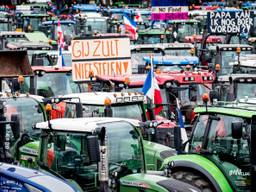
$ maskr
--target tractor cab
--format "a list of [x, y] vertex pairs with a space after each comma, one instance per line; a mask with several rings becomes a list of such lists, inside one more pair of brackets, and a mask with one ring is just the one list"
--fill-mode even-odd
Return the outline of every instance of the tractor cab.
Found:
[[138, 30], [138, 38], [136, 42], [134, 43], [141, 44], [151, 44], [164, 43], [168, 43], [173, 42], [172, 32], [167, 29], [163, 28], [153, 28], [149, 27], [149, 28]]
[[55, 172], [72, 181], [74, 181], [85, 191], [100, 191], [104, 189], [111, 191], [131, 191], [137, 189], [165, 192], [174, 190], [189, 191], [198, 191], [195, 187], [190, 188], [182, 183], [170, 184], [176, 181], [159, 175], [162, 171], [148, 174], [145, 161], [148, 160], [146, 156], [147, 150], [140, 132], [141, 127], [140, 122], [132, 119], [116, 118], [77, 118], [75, 119], [65, 118], [63, 119], [57, 119], [46, 122], [37, 123], [35, 128], [42, 130], [42, 136], [40, 142], [39, 163], [41, 167]]
[[190, 20], [171, 20], [168, 22], [168, 26], [169, 28], [172, 32], [174, 39], [174, 41], [183, 42], [185, 42], [185, 37], [189, 35], [193, 34], [197, 35], [201, 33], [202, 26], [201, 25], [200, 21], [192, 19]]
[[232, 101], [244, 98], [251, 97], [255, 97], [256, 95], [255, 85], [256, 83], [256, 75], [254, 74], [232, 74], [228, 75], [218, 76], [218, 80], [214, 85], [214, 91], [218, 93], [218, 98], [215, 98], [221, 101]]
[[160, 70], [162, 72], [168, 72], [185, 70], [185, 66], [188, 67], [188, 66], [192, 68], [192, 69], [196, 68], [199, 64], [199, 60], [198, 57], [194, 56], [175, 56], [167, 55], [165, 56], [155, 56], [151, 59], [150, 57], [143, 57], [143, 59], [145, 62], [145, 66], [149, 66], [153, 62], [154, 67], [156, 70]]
[[[255, 99], [246, 98], [233, 103], [217, 102], [213, 106], [201, 107], [196, 108], [195, 111], [198, 115], [193, 127], [193, 130], [189, 144], [189, 154], [180, 156], [178, 161], [174, 160], [174, 164], [179, 164], [179, 160], [188, 159], [193, 158], [194, 165], [192, 166], [196, 169], [189, 170], [192, 172], [196, 170], [198, 174], [207, 175], [206, 177], [207, 186], [213, 190], [227, 191], [231, 190], [242, 191], [254, 191], [252, 179], [255, 175], [255, 173], [252, 167], [254, 163], [255, 157], [252, 153], [254, 147], [251, 146], [254, 138], [253, 134], [255, 130]], [[207, 168], [203, 165], [206, 162], [210, 163], [212, 169], [207, 169], [204, 173], [200, 171], [202, 167]], [[186, 164], [189, 168], [191, 163], [187, 160]], [[182, 167], [177, 166], [173, 169], [178, 170]], [[222, 173], [214, 176], [214, 172]], [[211, 180], [208, 179], [212, 176]]]
[[101, 17], [103, 16], [98, 17], [94, 16], [96, 17], [89, 16], [91, 17], [86, 16], [84, 17], [78, 16], [80, 17], [76, 17], [77, 23], [77, 31], [80, 36], [91, 36], [97, 34], [104, 34], [110, 32], [109, 22], [109, 18], [107, 17]]
[[[64, 39], [68, 46], [71, 42], [71, 39], [75, 37], [77, 35], [76, 26], [76, 22], [72, 20], [61, 20], [60, 22], [64, 37]], [[58, 35], [57, 24], [58, 26], [58, 21], [54, 20], [50, 21], [48, 21], [42, 22], [42, 23], [40, 31], [44, 32], [49, 39], [52, 40], [57, 41]], [[65, 47], [66, 49], [68, 48], [66, 47]]]
[[[28, 52], [31, 63], [31, 66], [56, 66], [57, 64], [58, 59], [59, 55], [59, 51], [53, 50], [37, 50], [39, 51], [34, 51], [34, 52], [30, 54], [30, 51], [29, 54]], [[64, 65], [67, 67], [71, 67], [72, 65], [71, 52], [63, 49], [62, 54], [64, 61]]]
[[32, 66], [34, 77], [26, 78], [25, 79], [25, 84], [29, 89], [30, 92], [35, 93], [41, 96], [45, 97], [49, 97], [73, 93], [80, 92], [78, 85], [74, 83], [72, 79], [71, 69], [70, 67], [66, 67], [44, 66]]
[[16, 30], [26, 32], [30, 32], [39, 31], [42, 24], [42, 22], [47, 21], [49, 19], [49, 15], [48, 14], [44, 14], [28, 13], [19, 13], [21, 14], [16, 14], [16, 17], [20, 18], [15, 20], [17, 20], [17, 25]]
[[14, 31], [15, 25], [13, 23], [15, 22], [13, 21], [14, 19], [10, 13], [9, 12], [1, 11], [0, 9], [0, 31]]
[[25, 33], [21, 32], [2, 31], [0, 33], [0, 48], [1, 50], [8, 49], [7, 45], [8, 43], [17, 42], [28, 42], [28, 40], [25, 35]]
[[233, 72], [233, 66], [229, 63], [236, 62], [241, 58], [239, 57], [241, 57], [247, 54], [251, 54], [253, 51], [253, 47], [249, 45], [237, 44], [220, 44], [222, 45], [210, 46], [209, 45], [208, 53], [206, 53], [205, 58], [208, 63], [208, 66], [214, 69], [218, 68], [218, 75], [225, 75], [229, 74]]
[[196, 51], [194, 45], [190, 43], [164, 43], [166, 44], [162, 44], [164, 51], [164, 55], [169, 56], [186, 56], [195, 55]]
[[[173, 119], [173, 114], [176, 114], [175, 108], [178, 104], [185, 118], [185, 122], [188, 126], [193, 118], [193, 110], [196, 104], [202, 103], [201, 96], [206, 92], [210, 92], [213, 83], [215, 78], [214, 73], [206, 71], [198, 72], [191, 72], [187, 71], [183, 72], [178, 71], [171, 73], [156, 73], [156, 79], [158, 83], [163, 101], [163, 108], [159, 115], [167, 119]], [[97, 82], [101, 82], [101, 87], [106, 91], [120, 91], [137, 92], [142, 90], [143, 85], [146, 78], [146, 74], [135, 74], [127, 76], [97, 76]]]
[[[40, 132], [32, 129], [33, 125], [39, 122], [46, 120], [46, 115], [43, 104], [42, 106], [43, 101], [42, 97], [39, 96], [20, 94], [17, 92], [16, 94], [9, 92], [11, 93], [1, 93], [0, 101], [1, 111], [1, 141], [4, 141], [5, 145], [5, 149], [6, 153], [5, 152], [6, 159], [9, 154], [10, 162], [14, 162], [21, 159], [21, 162], [27, 158], [26, 155], [21, 155], [20, 152], [21, 147], [28, 143], [32, 142], [39, 139]], [[35, 159], [32, 160], [35, 161]]]
[[256, 92], [254, 88], [256, 76], [255, 75], [256, 70], [255, 67], [255, 61], [256, 57], [252, 54], [253, 55], [245, 55], [239, 58], [234, 62], [230, 62], [230, 64], [233, 68], [233, 70], [231, 74], [225, 75], [221, 75], [217, 76], [216, 82], [214, 84], [214, 92], [216, 92], [218, 97], [217, 99], [223, 101], [231, 101], [248, 97], [254, 97], [256, 96]]
[[144, 60], [143, 62], [143, 57], [148, 56], [154, 55], [155, 56], [160, 56], [164, 55], [164, 51], [162, 45], [163, 44], [140, 44], [136, 45], [131, 45], [130, 47], [131, 51], [131, 55], [132, 71], [135, 73], [144, 73], [145, 69]]
[[[111, 117], [130, 118], [139, 120], [145, 122], [148, 120], [163, 122], [163, 124], [157, 127], [155, 131], [151, 133], [145, 132], [143, 135], [145, 139], [155, 142], [174, 147], [172, 142], [165, 139], [172, 140], [169, 137], [173, 128], [175, 127], [175, 123], [174, 119], [170, 120], [166, 118], [161, 117], [155, 112], [161, 108], [160, 106], [149, 106], [144, 102], [145, 98], [143, 94], [139, 92], [135, 92], [136, 88], [132, 87], [130, 88], [124, 89], [120, 92], [93, 92], [81, 93], [65, 95], [56, 99], [59, 101], [54, 116], [59, 118], [63, 116], [67, 118], [86, 117]], [[60, 100], [65, 100], [65, 102], [60, 102]]]

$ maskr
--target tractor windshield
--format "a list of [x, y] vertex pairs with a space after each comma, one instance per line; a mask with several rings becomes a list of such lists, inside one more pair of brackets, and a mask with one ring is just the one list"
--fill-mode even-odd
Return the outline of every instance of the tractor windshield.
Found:
[[[237, 58], [237, 53], [234, 51], [222, 51], [221, 54], [221, 74], [226, 75], [224, 74], [229, 74], [233, 72], [233, 68], [232, 63], [237, 63], [238, 57]], [[241, 51], [240, 56], [247, 55], [245, 54], [249, 54], [252, 52], [250, 51]]]
[[110, 164], [121, 163], [125, 163], [133, 172], [134, 173], [140, 172], [142, 168], [142, 151], [141, 146], [139, 142], [138, 135], [133, 126], [127, 123], [123, 122], [116, 122], [114, 123], [110, 123], [105, 125], [107, 129], [108, 142], [109, 152], [109, 162]]
[[146, 56], [150, 57], [152, 55], [157, 56], [161, 56], [163, 55], [161, 51], [160, 50], [148, 49], [144, 49], [139, 51], [132, 50], [131, 59], [132, 66], [133, 70], [138, 70], [138, 66], [140, 65], [144, 65], [145, 64], [145, 60], [144, 62], [143, 57], [148, 57]]
[[0, 31], [9, 31], [9, 23], [5, 22], [0, 22]]
[[[64, 36], [74, 37], [76, 34], [75, 27], [73, 23], [68, 23], [70, 24], [61, 24], [61, 26], [63, 33]], [[55, 34], [54, 38], [55, 36], [57, 39], [58, 35], [57, 24], [55, 27]]]
[[[11, 121], [11, 118], [13, 114], [18, 114], [20, 119], [21, 135], [23, 134], [27, 134], [33, 138], [34, 135], [36, 137], [40, 134], [31, 129], [38, 122], [46, 121], [45, 120], [45, 115], [42, 107], [38, 102], [31, 98], [27, 97], [22, 98], [24, 97], [18, 98], [20, 97], [16, 98], [11, 98], [6, 100], [6, 115], [7, 121]], [[11, 128], [9, 124], [7, 124], [7, 128], [10, 132], [11, 133]], [[13, 138], [10, 138], [11, 143], [14, 142]], [[11, 134], [8, 134], [10, 137], [11, 137]]]
[[[191, 152], [200, 153], [205, 154], [203, 153], [207, 152], [209, 158], [214, 159], [214, 162], [219, 165], [234, 182], [238, 188], [242, 191], [248, 190], [248, 185], [250, 173], [250, 150], [249, 152], [250, 137], [249, 132], [250, 126], [246, 120], [240, 117], [218, 114], [203, 114], [199, 116], [199, 117], [195, 125], [194, 130], [192, 134], [192, 139], [190, 147]], [[232, 123], [241, 123], [242, 127], [242, 138], [238, 139], [232, 137]], [[209, 133], [207, 131], [209, 127]]]
[[[126, 103], [128, 104], [116, 105], [111, 105], [112, 110], [113, 114], [113, 117], [127, 118], [136, 119], [143, 121], [145, 120], [145, 115], [142, 104], [140, 103]], [[105, 106], [103, 105], [89, 105], [83, 104], [83, 117], [104, 117], [104, 112]], [[72, 118], [74, 118], [76, 113], [75, 112], [76, 108], [75, 104], [71, 103], [67, 103], [65, 111], [65, 117]]]
[[255, 97], [256, 95], [256, 87], [255, 83], [237, 83], [236, 86], [236, 99], [239, 99], [247, 97], [245, 96], [251, 97]]
[[[73, 179], [82, 187], [84, 191], [98, 191], [98, 176], [99, 170], [96, 162], [93, 162], [88, 151], [88, 137], [92, 134], [88, 132], [81, 133], [69, 132], [57, 132], [51, 136], [42, 138], [42, 146], [40, 154], [44, 164], [61, 175], [68, 179]], [[100, 124], [100, 126], [106, 127], [107, 133], [107, 140], [106, 140], [108, 151], [108, 160], [110, 173], [118, 169], [122, 165], [126, 165], [129, 171], [126, 173], [138, 173], [143, 169], [142, 164], [142, 153], [141, 144], [137, 134], [135, 131], [133, 126], [125, 122], [117, 122], [113, 123]]]
[[192, 49], [171, 49], [167, 48], [164, 50], [165, 54], [165, 55], [176, 56], [191, 56], [190, 51]]
[[170, 43], [170, 35], [168, 34], [162, 33], [164, 34], [141, 34], [140, 36], [140, 33], [137, 41], [137, 44], [149, 44], [166, 43]]
[[38, 93], [40, 96], [49, 97], [54, 96], [67, 94], [79, 92], [79, 90], [78, 85], [73, 82], [72, 78], [71, 73], [66, 72], [56, 73], [58, 72], [55, 72], [51, 73], [45, 73], [44, 75], [40, 76], [37, 77], [37, 89]]
[[188, 36], [192, 34], [199, 34], [199, 28], [198, 23], [187, 23], [183, 22], [185, 23], [178, 23], [176, 24], [177, 32], [177, 37], [178, 41], [179, 41], [183, 42], [186, 36]]
[[93, 32], [106, 33], [107, 33], [108, 27], [108, 21], [106, 19], [102, 18], [89, 18], [86, 20], [86, 24], [87, 28], [89, 26], [91, 26]]

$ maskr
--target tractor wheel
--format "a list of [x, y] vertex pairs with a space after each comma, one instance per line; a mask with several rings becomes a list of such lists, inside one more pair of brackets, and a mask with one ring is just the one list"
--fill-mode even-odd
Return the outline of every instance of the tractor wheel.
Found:
[[200, 174], [187, 171], [177, 171], [172, 174], [173, 178], [187, 183], [198, 188], [203, 192], [216, 192], [216, 191], [210, 182], [201, 176]]

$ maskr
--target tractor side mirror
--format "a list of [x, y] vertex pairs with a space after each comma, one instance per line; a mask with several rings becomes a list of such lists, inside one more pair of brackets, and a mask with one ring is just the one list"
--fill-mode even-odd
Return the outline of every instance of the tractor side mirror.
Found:
[[213, 90], [211, 90], [209, 94], [211, 103], [215, 100], [219, 101], [220, 100], [220, 96], [219, 92], [215, 89]]
[[88, 25], [88, 32], [92, 32], [92, 26], [90, 25]]
[[56, 145], [59, 150], [61, 151], [65, 151], [66, 147], [66, 137], [62, 136], [58, 136], [57, 139]]
[[98, 136], [88, 136], [87, 139], [87, 147], [88, 153], [90, 160], [91, 161], [89, 162], [96, 163], [100, 161], [100, 152], [99, 145]]
[[11, 129], [13, 133], [14, 138], [17, 139], [20, 137], [21, 128], [20, 123], [21, 125], [20, 120], [20, 115], [18, 114], [12, 114], [11, 117], [11, 123], [12, 121], [11, 125], [10, 123]]
[[181, 153], [182, 151], [182, 141], [181, 132], [181, 128], [179, 126], [175, 126], [177, 127], [174, 127], [174, 133], [173, 131], [174, 137], [174, 146], [177, 152], [177, 153]]
[[81, 103], [77, 103], [76, 106], [76, 114], [77, 112], [76, 117], [80, 118], [78, 117], [83, 117], [83, 108]]
[[112, 106], [107, 105], [104, 109], [104, 116], [107, 117], [113, 117], [113, 111], [111, 107]]
[[232, 138], [237, 139], [241, 139], [242, 137], [243, 123], [241, 122], [232, 122], [231, 126], [232, 130]]

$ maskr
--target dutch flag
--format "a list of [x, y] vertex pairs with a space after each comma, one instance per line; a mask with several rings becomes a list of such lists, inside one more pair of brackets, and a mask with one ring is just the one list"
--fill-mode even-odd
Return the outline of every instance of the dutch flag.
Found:
[[[151, 67], [150, 71], [149, 71], [143, 86], [142, 91], [149, 99], [151, 99], [153, 104], [158, 105], [162, 104], [162, 99], [160, 89], [158, 85], [158, 83], [155, 77], [153, 69], [153, 61], [152, 63], [153, 58], [151, 55]], [[155, 115], [156, 115], [162, 111], [163, 107], [162, 105], [160, 106], [155, 107], [154, 111]]]
[[137, 26], [136, 22], [131, 19], [130, 19], [128, 15], [124, 15], [123, 20], [124, 18], [124, 26], [126, 30], [130, 32], [133, 36], [133, 38], [135, 41], [138, 37], [137, 30]]
[[64, 37], [61, 27], [60, 20], [58, 20], [57, 35], [58, 33], [58, 50], [59, 50], [58, 54], [57, 67], [64, 67], [65, 65], [64, 58], [62, 52], [62, 51], [64, 48]]

